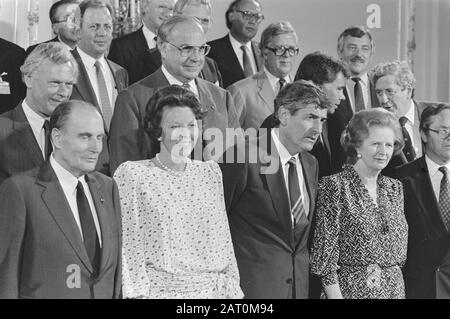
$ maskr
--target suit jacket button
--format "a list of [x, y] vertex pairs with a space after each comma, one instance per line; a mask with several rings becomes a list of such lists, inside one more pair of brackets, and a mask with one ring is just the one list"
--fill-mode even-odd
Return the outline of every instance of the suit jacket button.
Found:
[[292, 284], [292, 280], [293, 282], [292, 278], [290, 278], [286, 280], [287, 285], [288, 284]]

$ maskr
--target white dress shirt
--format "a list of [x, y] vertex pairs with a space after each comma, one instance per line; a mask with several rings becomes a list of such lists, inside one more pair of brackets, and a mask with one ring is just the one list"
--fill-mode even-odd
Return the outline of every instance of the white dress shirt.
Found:
[[[278, 137], [278, 128], [273, 128], [271, 131], [272, 138], [277, 149], [278, 153], [280, 157], [281, 165], [283, 168], [283, 173], [286, 187], [289, 195], [288, 175], [289, 167], [289, 163], [290, 158], [294, 156], [296, 159], [296, 167], [300, 189], [302, 199], [306, 215], [307, 217], [309, 213], [310, 202], [308, 194], [306, 187], [306, 184], [304, 179], [302, 167], [298, 154], [292, 155], [289, 152], [285, 147], [280, 141]], [[291, 214], [292, 222], [294, 217]]]
[[44, 123], [47, 118], [44, 118], [30, 108], [25, 99], [24, 99], [22, 103], [23, 110], [27, 119], [27, 120], [31, 127], [32, 131], [42, 153], [44, 159], [46, 158], [45, 149], [46, 138], [45, 137]]
[[436, 199], [439, 203], [440, 188], [440, 184], [443, 177], [443, 173], [438, 169], [442, 166], [446, 166], [449, 171], [450, 171], [450, 162], [445, 165], [440, 165], [431, 160], [426, 154], [425, 157], [426, 164], [428, 168], [428, 174], [429, 174], [433, 189], [435, 196], [436, 194]]
[[[280, 89], [280, 87], [279, 80], [281, 79], [275, 76], [269, 71], [264, 67], [264, 71], [266, 74], [270, 84], [272, 87], [275, 93], [275, 95], [277, 95]], [[284, 79], [286, 82], [286, 84], [285, 85], [292, 82], [289, 74], [285, 76]]]
[[[169, 72], [165, 67], [163, 64], [161, 68], [164, 75], [168, 81], [170, 85], [174, 85], [174, 84], [182, 86], [183, 84], [183, 82], [182, 82], [177, 79], [171, 74]], [[191, 90], [198, 98], [199, 96], [198, 88], [197, 86], [194, 79], [188, 82], [191, 88]]]
[[72, 48], [63, 41], [62, 41], [60, 37], [58, 35], [58, 40], [69, 52], [73, 50]]
[[[229, 36], [232, 47], [234, 51], [243, 70], [244, 70], [243, 57], [243, 50], [241, 49], [242, 43], [241, 43], [237, 40], [229, 33]], [[244, 44], [247, 48], [247, 52], [253, 72], [254, 75], [257, 71], [257, 67], [256, 62], [254, 57], [254, 53], [252, 48], [251, 41], [248, 42]]]
[[90, 190], [88, 185], [85, 180], [85, 176], [84, 175], [77, 179], [77, 178], [59, 164], [54, 158], [53, 153], [50, 157], [50, 163], [54, 171], [63, 190], [66, 199], [71, 209], [74, 218], [78, 227], [83, 240], [84, 240], [80, 220], [77, 203], [76, 197], [77, 193], [76, 189], [79, 181], [82, 183], [84, 190], [86, 196], [93, 216], [94, 222], [99, 240], [100, 246], [102, 248], [102, 240], [100, 228], [97, 214]]
[[405, 122], [405, 127], [411, 139], [412, 145], [414, 149], [416, 154], [416, 158], [421, 157], [422, 155], [422, 142], [419, 127], [418, 119], [418, 115], [416, 119], [416, 111], [417, 113], [413, 100], [411, 100], [410, 103], [410, 107], [407, 113], [404, 115], [407, 119], [406, 124]]
[[143, 34], [145, 38], [149, 49], [152, 49], [156, 47], [156, 43], [154, 39], [156, 36], [156, 34], [155, 34], [146, 27], [144, 23], [142, 28]]
[[[97, 60], [92, 57], [79, 48], [76, 50], [78, 51], [85, 68], [88, 74], [89, 79], [98, 101], [98, 105], [102, 106], [101, 102], [98, 84], [95, 63]], [[118, 94], [115, 82], [114, 77], [108, 64], [103, 55], [99, 60], [101, 67], [105, 80], [111, 107], [114, 111], [114, 105]]]
[[[361, 85], [364, 103], [365, 103], [365, 108], [367, 109], [372, 107], [371, 101], [370, 86], [369, 78], [367, 74], [367, 72], [360, 77], [361, 79], [359, 82]], [[356, 83], [351, 78], [355, 76], [351, 76], [347, 81], [346, 87], [349, 97], [350, 104], [353, 110], [354, 112], [355, 110], [355, 105], [354, 88]]]

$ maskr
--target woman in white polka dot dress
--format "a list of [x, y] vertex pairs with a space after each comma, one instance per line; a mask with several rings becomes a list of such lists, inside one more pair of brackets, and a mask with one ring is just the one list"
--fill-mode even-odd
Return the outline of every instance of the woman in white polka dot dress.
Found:
[[210, 161], [204, 162], [188, 159], [199, 136], [198, 122], [203, 116], [200, 104], [194, 94], [180, 86], [172, 85], [157, 92], [148, 102], [144, 133], [160, 142], [160, 151], [153, 159], [124, 163], [119, 166], [114, 175], [119, 188], [122, 216], [123, 247], [122, 251], [123, 279], [123, 298], [242, 298], [243, 294], [239, 285], [239, 275], [225, 209], [221, 172], [217, 163]]

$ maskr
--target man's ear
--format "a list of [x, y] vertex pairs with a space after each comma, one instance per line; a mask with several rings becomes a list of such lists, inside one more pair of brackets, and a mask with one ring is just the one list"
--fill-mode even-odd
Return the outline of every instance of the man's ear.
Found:
[[290, 111], [284, 107], [281, 107], [278, 111], [278, 118], [280, 122], [280, 126], [286, 126], [288, 121], [288, 119], [290, 116]]
[[61, 148], [61, 142], [62, 132], [60, 129], [54, 128], [51, 133], [51, 138], [53, 145], [55, 149]]
[[427, 133], [422, 130], [420, 132], [422, 142], [425, 144], [427, 144], [428, 140], [428, 138]]

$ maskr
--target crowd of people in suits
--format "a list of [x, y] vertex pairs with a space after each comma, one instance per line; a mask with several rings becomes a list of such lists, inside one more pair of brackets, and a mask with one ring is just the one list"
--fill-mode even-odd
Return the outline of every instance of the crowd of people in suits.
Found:
[[406, 61], [390, 61], [371, 66], [375, 45], [370, 31], [361, 26], [350, 26], [337, 37], [337, 58], [318, 51], [306, 54], [296, 70], [292, 70], [300, 51], [297, 33], [288, 21], [271, 22], [262, 32], [260, 42], [254, 41], [260, 24], [265, 18], [259, 0], [233, 0], [225, 13], [228, 35], [207, 43], [206, 34], [212, 23], [210, 0], [141, 0], [142, 28], [114, 40], [111, 4], [103, 0], [59, 0], [51, 6], [49, 15], [56, 38], [24, 49], [0, 38], [0, 298], [267, 298], [278, 299], [329, 298], [446, 298], [450, 297], [450, 104], [414, 100], [415, 77]]

